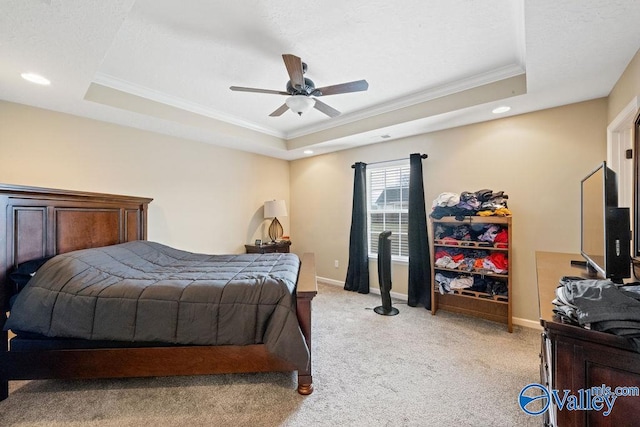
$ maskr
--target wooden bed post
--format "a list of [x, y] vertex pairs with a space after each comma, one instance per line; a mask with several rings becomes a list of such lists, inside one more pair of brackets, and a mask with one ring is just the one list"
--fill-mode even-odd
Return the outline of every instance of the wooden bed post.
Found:
[[0, 323], [0, 339], [2, 339], [2, 344], [0, 344], [0, 401], [8, 398], [9, 390], [9, 384], [7, 368], [6, 363], [3, 356], [7, 353], [8, 349], [8, 333], [1, 330], [4, 326], [6, 316], [3, 311], [1, 316]]
[[298, 392], [303, 395], [310, 395], [313, 391], [312, 368], [312, 351], [311, 328], [311, 320], [312, 300], [317, 293], [317, 284], [316, 277], [315, 258], [313, 253], [305, 253], [302, 258], [302, 265], [299, 275], [296, 294], [297, 296], [297, 312], [298, 320], [309, 350], [309, 363], [307, 369], [298, 371]]
[[0, 236], [4, 236], [5, 240], [5, 245], [0, 244], [0, 341], [0, 402], [8, 397], [8, 374], [6, 364], [3, 357], [8, 351], [8, 333], [3, 330], [5, 323], [7, 319], [6, 312], [9, 306], [9, 302], [7, 274], [13, 260], [8, 259], [10, 253], [8, 249], [14, 243], [6, 240], [8, 235], [7, 230], [12, 225], [8, 223], [6, 208], [7, 202], [7, 195], [0, 193], [0, 223]]

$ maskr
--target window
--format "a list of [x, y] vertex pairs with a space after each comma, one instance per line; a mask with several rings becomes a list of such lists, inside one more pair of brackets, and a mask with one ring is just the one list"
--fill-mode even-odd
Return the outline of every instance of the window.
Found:
[[397, 260], [408, 261], [408, 210], [409, 188], [409, 164], [404, 164], [381, 168], [372, 168], [367, 170], [368, 197], [367, 204], [369, 256], [377, 256], [378, 242], [378, 237], [381, 232], [387, 230], [392, 232], [391, 239], [391, 245], [392, 257]]

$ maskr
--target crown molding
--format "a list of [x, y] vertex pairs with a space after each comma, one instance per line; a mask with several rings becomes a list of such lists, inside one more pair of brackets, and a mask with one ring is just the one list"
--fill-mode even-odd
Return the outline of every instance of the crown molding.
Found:
[[197, 103], [190, 102], [178, 97], [169, 95], [104, 73], [97, 73], [92, 81], [98, 84], [157, 102], [200, 115], [218, 120], [248, 129], [276, 137], [284, 139], [287, 135], [274, 129], [263, 127], [237, 117], [217, 111]]
[[525, 72], [521, 66], [516, 64], [512, 64], [475, 75], [471, 77], [421, 91], [408, 96], [405, 96], [368, 108], [336, 117], [329, 122], [320, 123], [297, 131], [290, 132], [285, 135], [285, 139], [289, 140], [317, 132], [365, 119], [376, 115], [385, 113], [450, 95], [470, 89], [520, 75], [525, 74]]
[[104, 86], [187, 111], [276, 137], [288, 140], [319, 132], [368, 118], [372, 116], [389, 112], [436, 99], [477, 87], [520, 75], [525, 73], [522, 66], [515, 64], [505, 66], [446, 84], [423, 90], [408, 96], [403, 96], [375, 106], [339, 116], [328, 122], [324, 122], [287, 133], [263, 127], [237, 117], [213, 110], [200, 104], [191, 102], [133, 83], [102, 73], [97, 73], [93, 82]]

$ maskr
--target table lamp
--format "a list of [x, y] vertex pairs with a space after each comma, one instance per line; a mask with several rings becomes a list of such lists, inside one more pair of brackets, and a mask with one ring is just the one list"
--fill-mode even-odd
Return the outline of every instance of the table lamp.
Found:
[[283, 228], [279, 221], [277, 217], [282, 217], [287, 216], [287, 212], [286, 205], [284, 200], [273, 200], [264, 202], [264, 218], [274, 218], [269, 227], [268, 234], [271, 239], [272, 243], [282, 237], [283, 233]]

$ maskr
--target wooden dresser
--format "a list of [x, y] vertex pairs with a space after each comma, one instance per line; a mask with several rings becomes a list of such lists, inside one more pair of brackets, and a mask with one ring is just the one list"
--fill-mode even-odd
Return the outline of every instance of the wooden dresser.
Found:
[[[562, 276], [585, 276], [584, 268], [570, 266], [570, 260], [582, 260], [579, 254], [536, 252], [536, 259], [538, 291], [540, 309], [540, 319], [543, 330], [541, 344], [541, 384], [549, 390], [560, 390], [560, 396], [564, 395], [563, 390], [571, 390], [571, 394], [579, 395], [579, 390], [586, 390], [595, 387], [609, 386], [613, 390], [617, 387], [640, 387], [640, 353], [634, 351], [628, 340], [615, 335], [590, 330], [562, 323], [552, 312], [552, 303], [559, 280]], [[640, 424], [640, 397], [625, 397], [616, 398], [611, 413], [607, 416], [603, 415], [604, 410], [559, 410], [553, 403], [544, 415], [544, 425], [564, 427], [569, 426], [631, 426]]]

